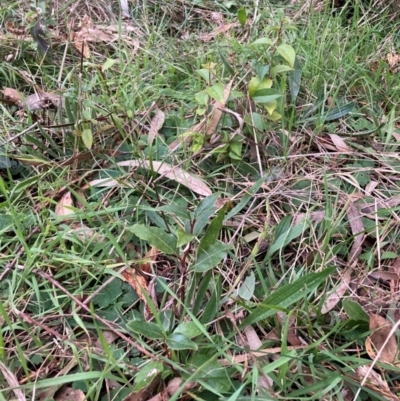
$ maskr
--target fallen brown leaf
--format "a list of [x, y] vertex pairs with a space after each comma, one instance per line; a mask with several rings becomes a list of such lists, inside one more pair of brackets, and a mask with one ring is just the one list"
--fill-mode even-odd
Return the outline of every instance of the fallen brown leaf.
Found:
[[133, 270], [131, 269], [126, 269], [122, 274], [123, 278], [132, 286], [138, 295], [139, 298], [143, 301], [145, 305], [147, 305], [147, 301], [145, 295], [144, 297], [143, 293], [145, 290], [147, 294], [148, 292], [148, 285], [146, 279], [142, 275], [138, 274]]
[[[368, 353], [371, 359], [373, 359], [377, 356], [375, 354], [380, 351], [387, 339], [390, 334], [392, 327], [391, 323], [384, 318], [379, 315], [375, 314], [370, 314], [370, 319], [369, 328], [374, 332], [370, 335], [367, 340], [371, 343], [366, 345], [367, 351], [370, 350]], [[397, 340], [395, 335], [392, 335], [382, 351], [380, 356], [379, 361], [386, 363], [393, 364], [397, 357], [398, 351]], [[371, 356], [370, 352], [374, 353]]]
[[57, 394], [55, 398], [55, 401], [84, 401], [85, 399], [85, 395], [82, 390], [76, 389], [71, 388], [73, 387], [63, 387]]
[[148, 141], [150, 146], [152, 144], [159, 131], [162, 127], [165, 121], [165, 115], [162, 111], [158, 109], [156, 113], [151, 122], [149, 131], [148, 135], [149, 139]]
[[55, 212], [56, 216], [60, 217], [63, 216], [69, 215], [75, 212], [70, 208], [73, 207], [73, 201], [71, 193], [68, 190], [61, 198], [57, 205], [56, 204]]
[[[327, 313], [333, 309], [341, 300], [347, 289], [348, 291], [351, 278], [351, 270], [347, 269], [344, 273], [341, 279], [340, 283], [333, 293], [330, 294], [326, 299], [322, 307], [321, 312], [323, 314]], [[294, 345], [296, 344], [291, 344]]]

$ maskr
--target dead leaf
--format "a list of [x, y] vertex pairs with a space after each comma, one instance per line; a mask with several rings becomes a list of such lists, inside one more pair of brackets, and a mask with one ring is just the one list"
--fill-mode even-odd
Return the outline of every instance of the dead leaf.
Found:
[[207, 42], [213, 39], [218, 35], [224, 33], [225, 33], [234, 27], [238, 26], [240, 25], [236, 22], [232, 22], [234, 23], [229, 23], [224, 25], [222, 24], [218, 26], [218, 28], [211, 32], [202, 34], [200, 35], [200, 39], [205, 42]]
[[163, 176], [171, 179], [176, 181], [182, 185], [186, 186], [194, 192], [200, 195], [204, 196], [208, 196], [212, 194], [211, 190], [204, 181], [190, 174], [179, 167], [169, 165], [169, 164], [157, 161], [150, 162], [145, 160], [144, 161], [138, 160], [129, 160], [117, 163], [117, 165], [122, 166], [134, 168], [139, 167], [150, 169], [154, 169], [154, 171]]
[[[368, 338], [366, 342], [367, 351], [370, 350], [368, 353], [371, 359], [375, 359], [376, 355], [381, 349], [390, 334], [392, 327], [391, 323], [384, 318], [379, 315], [375, 314], [370, 314], [370, 318], [369, 327], [373, 332]], [[393, 364], [397, 357], [398, 349], [396, 336], [393, 333], [382, 351], [380, 356], [379, 361], [386, 363]], [[369, 343], [367, 347], [367, 345], [369, 339]], [[372, 355], [369, 353], [372, 352]]]
[[[159, 385], [160, 383], [160, 374], [153, 379], [149, 385], [141, 389], [140, 391], [132, 393], [127, 397], [123, 400], [126, 401], [145, 401], [149, 400], [149, 398], [155, 391]], [[152, 399], [156, 397], [151, 398]]]
[[362, 219], [361, 214], [357, 206], [350, 200], [347, 211], [347, 215], [350, 225], [352, 233], [354, 237], [354, 241], [348, 257], [348, 263], [350, 264], [355, 262], [361, 253], [362, 249], [362, 245], [364, 241], [365, 236], [365, 232]]
[[321, 312], [323, 314], [327, 313], [333, 309], [341, 300], [347, 289], [348, 291], [351, 278], [351, 270], [347, 269], [344, 273], [341, 279], [340, 283], [333, 293], [330, 294], [326, 299], [322, 307]]
[[152, 247], [146, 254], [143, 259], [143, 261], [140, 265], [140, 268], [143, 272], [148, 273], [152, 273], [151, 264], [156, 260], [158, 255], [160, 253], [158, 249], [154, 247]]
[[[211, 137], [210, 142], [216, 142], [216, 136], [219, 136], [216, 132], [217, 127], [226, 103], [228, 100], [232, 85], [233, 81], [232, 79], [224, 89], [224, 95], [223, 102], [216, 101], [214, 104], [210, 114], [206, 117], [199, 123], [193, 126], [180, 137], [168, 146], [172, 152], [179, 148], [183, 143], [189, 143], [195, 134], [202, 133], [206, 135]], [[230, 112], [236, 115], [239, 113]]]
[[352, 148], [348, 146], [344, 140], [339, 135], [335, 134], [328, 134], [336, 148], [339, 152], [353, 152]]
[[17, 400], [20, 401], [26, 401], [26, 398], [24, 393], [20, 388], [20, 384], [17, 379], [15, 375], [0, 361], [0, 370], [3, 376], [3, 377], [7, 382], [7, 383], [14, 393]]
[[80, 390], [74, 389], [70, 387], [63, 387], [57, 394], [55, 398], [55, 401], [84, 401], [85, 399], [85, 395], [82, 390]]
[[24, 99], [24, 96], [18, 91], [12, 88], [3, 88], [5, 89], [1, 90], [0, 91], [6, 98], [7, 99], [16, 104], [17, 104], [22, 100]]
[[[102, 333], [105, 340], [107, 344], [112, 344], [118, 337], [118, 335], [112, 331], [104, 330]], [[101, 340], [98, 338], [95, 343], [95, 348], [102, 349], [103, 349], [103, 346]]]
[[140, 299], [147, 305], [147, 301], [144, 295], [143, 294], [144, 290], [147, 294], [148, 292], [148, 285], [146, 280], [145, 277], [139, 274], [136, 274], [135, 270], [129, 269], [128, 271], [128, 269], [123, 272], [122, 271], [122, 275], [127, 282], [133, 287], [137, 294]]
[[156, 113], [151, 122], [150, 127], [148, 134], [149, 139], [148, 141], [150, 146], [153, 142], [159, 131], [162, 127], [165, 121], [165, 115], [162, 111], [158, 109]]
[[56, 206], [55, 211], [56, 216], [60, 217], [72, 214], [74, 211], [70, 209], [73, 207], [73, 201], [71, 193], [68, 190], [62, 197]]
[[103, 237], [100, 235], [95, 233], [95, 231], [87, 226], [83, 223], [79, 222], [71, 224], [71, 229], [70, 233], [77, 235], [78, 238], [84, 243], [85, 243], [90, 240], [91, 240], [94, 236], [96, 241], [101, 241]]
[[[287, 342], [292, 346], [298, 346], [303, 344], [297, 335], [296, 330], [293, 326], [294, 326], [295, 320], [294, 316], [291, 316], [289, 322], [289, 327], [287, 333]], [[283, 312], [277, 312], [277, 318], [281, 326], [283, 326], [285, 320], [287, 315]]]
[[368, 373], [368, 378], [366, 382], [365, 381], [365, 386], [377, 392], [381, 395], [385, 397], [388, 401], [399, 401], [400, 398], [392, 393], [388, 384], [377, 372], [373, 370], [369, 371], [369, 366], [359, 366], [356, 371], [354, 377], [360, 383], [365, 377]]

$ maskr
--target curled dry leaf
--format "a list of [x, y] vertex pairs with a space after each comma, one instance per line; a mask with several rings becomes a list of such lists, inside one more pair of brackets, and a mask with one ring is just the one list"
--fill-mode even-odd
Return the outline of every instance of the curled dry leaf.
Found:
[[162, 111], [158, 109], [156, 113], [151, 122], [149, 131], [148, 135], [149, 139], [149, 144], [150, 146], [153, 142], [159, 131], [162, 127], [165, 121], [165, 115]]
[[[349, 285], [351, 280], [351, 270], [349, 269], [344, 272], [340, 283], [333, 293], [330, 294], [326, 299], [322, 307], [321, 313], [323, 314], [327, 313], [333, 309], [341, 300], [346, 291], [349, 289]], [[296, 344], [291, 344], [294, 345]]]
[[18, 401], [26, 401], [26, 398], [24, 392], [20, 389], [20, 385], [15, 375], [0, 361], [0, 370], [2, 374], [3, 378], [4, 378], [8, 385], [13, 391], [15, 396]]
[[351, 152], [353, 151], [339, 135], [335, 134], [328, 134], [337, 150], [337, 151], [342, 152]]
[[[396, 337], [393, 333], [390, 337], [392, 326], [384, 317], [376, 314], [370, 314], [370, 318], [369, 327], [373, 332], [367, 339], [366, 344], [367, 351], [371, 359], [375, 359], [377, 353], [382, 349], [381, 354], [378, 361], [391, 364], [395, 362], [398, 353], [398, 349]], [[389, 341], [384, 345], [386, 341], [390, 335]], [[384, 347], [382, 350], [383, 345]], [[372, 354], [371, 356], [370, 351]]]
[[55, 401], [84, 401], [85, 399], [85, 395], [82, 390], [76, 389], [69, 387], [64, 387], [64, 388], [60, 390], [57, 394], [55, 398]]
[[145, 297], [143, 294], [144, 290], [147, 294], [148, 292], [148, 285], [146, 279], [142, 275], [138, 274], [133, 270], [129, 269], [130, 270], [126, 269], [122, 274], [122, 275], [127, 282], [132, 286], [138, 295], [138, 296], [147, 306], [147, 302]]
[[57, 107], [62, 105], [62, 98], [58, 95], [54, 93], [50, 93], [42, 91], [30, 95], [26, 97], [22, 94], [16, 90], [11, 88], [6, 88], [0, 91], [10, 103], [15, 105], [21, 108], [31, 111], [35, 111], [46, 108], [53, 107], [57, 108]]
[[63, 216], [69, 215], [75, 212], [70, 208], [73, 207], [73, 201], [71, 193], [68, 190], [62, 197], [56, 206], [55, 211], [56, 216], [60, 217]]
[[146, 273], [151, 273], [152, 271], [151, 266], [152, 262], [154, 262], [159, 254], [160, 253], [158, 249], [154, 247], [152, 247], [146, 254], [143, 259], [143, 261], [140, 265], [141, 270]]
[[134, 168], [139, 167], [143, 167], [148, 169], [152, 169], [159, 174], [175, 181], [187, 187], [197, 194], [204, 196], [208, 196], [212, 194], [211, 190], [206, 183], [199, 178], [192, 175], [182, 169], [178, 167], [169, 165], [169, 164], [157, 161], [153, 161], [151, 164], [149, 161], [133, 160], [130, 160], [117, 163], [120, 166], [130, 167]]

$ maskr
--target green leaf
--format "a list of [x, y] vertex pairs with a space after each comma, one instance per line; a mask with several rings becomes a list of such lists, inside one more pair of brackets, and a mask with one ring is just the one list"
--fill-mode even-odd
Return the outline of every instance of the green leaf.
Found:
[[246, 277], [245, 281], [242, 283], [238, 290], [238, 296], [247, 301], [251, 299], [254, 293], [255, 285], [255, 276], [253, 272], [250, 272], [250, 275]]
[[[194, 211], [193, 215], [195, 222], [193, 229], [193, 234], [196, 235], [200, 234], [203, 229], [208, 223], [208, 221], [211, 216], [216, 210], [214, 205], [220, 194], [216, 193], [211, 195], [207, 197], [202, 200]], [[185, 226], [186, 232], [190, 232], [190, 222], [186, 222]]]
[[310, 222], [306, 220], [301, 222], [294, 227], [291, 227], [288, 231], [281, 234], [274, 242], [269, 248], [266, 257], [267, 259], [273, 257], [274, 253], [283, 248], [287, 245], [294, 239], [298, 237], [310, 226]]
[[177, 246], [178, 248], [183, 246], [187, 244], [195, 238], [195, 236], [191, 234], [186, 233], [185, 231], [179, 228], [176, 232], [177, 238]]
[[221, 83], [217, 83], [212, 86], [207, 88], [206, 90], [209, 95], [215, 100], [222, 103], [224, 102], [224, 91], [225, 89], [223, 84]]
[[113, 66], [117, 61], [117, 60], [112, 59], [108, 59], [103, 63], [102, 70], [103, 72], [107, 70]]
[[87, 149], [91, 149], [93, 142], [93, 137], [92, 130], [89, 128], [87, 128], [82, 131], [82, 138], [83, 142]]
[[258, 76], [252, 78], [249, 83], [248, 88], [249, 93], [250, 97], [253, 97], [258, 90], [271, 88], [272, 84], [273, 83], [271, 79], [267, 78], [263, 78], [262, 82]]
[[244, 7], [240, 7], [238, 11], [238, 20], [242, 27], [244, 27], [246, 23], [247, 19], [246, 11]]
[[283, 96], [284, 95], [280, 92], [276, 90], [271, 88], [266, 88], [268, 89], [260, 89], [255, 92], [251, 98], [252, 98], [254, 102], [262, 104], [263, 103], [267, 103], [277, 99]]
[[280, 44], [276, 49], [283, 58], [288, 62], [292, 69], [293, 68], [294, 68], [296, 56], [295, 49], [294, 51], [293, 47], [287, 44]]
[[251, 46], [262, 45], [272, 45], [273, 43], [273, 41], [269, 38], [263, 37], [265, 38], [260, 38], [251, 43]]
[[198, 348], [197, 344], [184, 335], [179, 333], [174, 333], [169, 336], [166, 340], [166, 342], [170, 349], [175, 350], [197, 350]]
[[219, 310], [219, 303], [221, 299], [222, 287], [222, 283], [221, 276], [220, 275], [210, 283], [209, 293], [211, 294], [205, 307], [204, 311], [199, 320], [202, 324], [207, 325], [214, 320]]
[[137, 392], [149, 386], [157, 375], [163, 372], [163, 363], [156, 361], [152, 361], [142, 367], [139, 371], [135, 377], [134, 383], [133, 392]]
[[292, 71], [294, 70], [290, 67], [286, 65], [277, 65], [271, 68], [271, 72], [274, 74], [278, 74], [283, 72]]
[[224, 65], [228, 71], [231, 76], [233, 76], [235, 75], [235, 71], [234, 70], [219, 48], [217, 48], [222, 61]]
[[204, 91], [201, 91], [195, 94], [195, 99], [198, 104], [202, 105], [207, 106], [208, 104], [209, 95]]
[[270, 67], [269, 65], [265, 65], [258, 63], [255, 59], [252, 64], [252, 68], [255, 73], [257, 74], [258, 78], [262, 81], [264, 78], [268, 73], [270, 69]]
[[163, 339], [164, 338], [164, 334], [163, 332], [158, 325], [152, 322], [148, 322], [139, 320], [134, 320], [130, 322], [126, 325], [134, 332], [140, 334], [150, 339], [159, 340]]
[[342, 117], [352, 112], [356, 107], [356, 103], [354, 102], [350, 102], [342, 106], [334, 108], [334, 109], [328, 111], [325, 116], [325, 121], [332, 121]]
[[223, 225], [224, 218], [226, 213], [230, 206], [228, 201], [219, 211], [216, 217], [212, 220], [200, 242], [198, 249], [198, 254], [207, 249], [217, 241], [219, 233]]
[[175, 236], [166, 232], [162, 229], [155, 227], [150, 227], [140, 224], [136, 224], [133, 226], [128, 228], [128, 230], [135, 234], [139, 238], [148, 242], [151, 246], [155, 247], [164, 253], [174, 255], [178, 255], [177, 244], [177, 240]]
[[214, 244], [210, 246], [205, 250], [201, 251], [197, 256], [197, 259], [195, 263], [192, 268], [196, 272], [206, 272], [216, 266], [226, 255], [226, 251], [231, 247], [218, 241]]
[[191, 338], [199, 336], [202, 332], [201, 328], [199, 327], [199, 323], [197, 323], [192, 321], [190, 322], [184, 322], [178, 325], [174, 331], [174, 333], [179, 333], [184, 335], [189, 338]]
[[199, 75], [208, 83], [210, 82], [210, 71], [207, 69], [199, 69], [195, 72]]
[[292, 102], [295, 102], [296, 99], [300, 90], [301, 81], [302, 77], [302, 70], [301, 65], [297, 57], [296, 59], [294, 69], [288, 75], [289, 88]]
[[298, 279], [294, 282], [283, 286], [278, 289], [264, 300], [260, 305], [256, 307], [242, 323], [239, 328], [242, 328], [251, 325], [267, 318], [275, 314], [277, 309], [285, 309], [305, 298], [308, 293], [312, 292], [332, 274], [336, 271], [336, 267], [329, 267], [318, 273], [311, 273]]
[[347, 298], [343, 300], [342, 304], [343, 308], [351, 320], [352, 319], [358, 321], [364, 321], [369, 322], [369, 316], [357, 302], [351, 300]]

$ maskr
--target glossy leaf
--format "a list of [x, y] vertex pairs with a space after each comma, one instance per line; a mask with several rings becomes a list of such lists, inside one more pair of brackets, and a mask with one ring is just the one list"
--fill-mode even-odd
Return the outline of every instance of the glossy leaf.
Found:
[[270, 102], [275, 100], [283, 96], [283, 94], [277, 90], [270, 88], [266, 89], [260, 89], [255, 92], [252, 97], [253, 101], [261, 104]]

